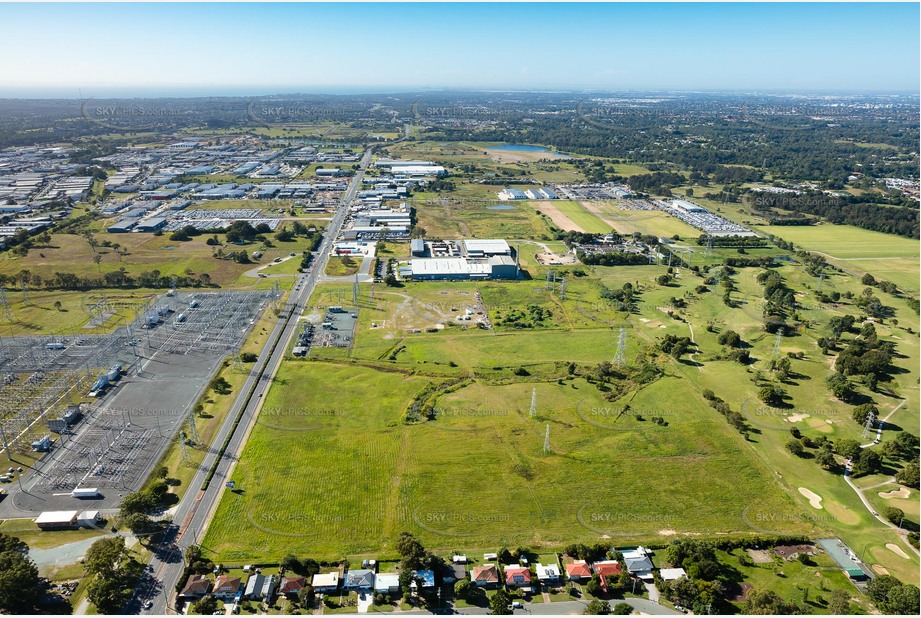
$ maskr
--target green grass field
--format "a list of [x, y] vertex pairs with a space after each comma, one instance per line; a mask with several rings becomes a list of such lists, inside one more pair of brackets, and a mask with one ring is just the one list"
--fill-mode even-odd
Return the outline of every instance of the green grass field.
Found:
[[[785, 386], [794, 410], [765, 409], [756, 398], [759, 380], [770, 379], [768, 364], [775, 341], [761, 329], [759, 268], [738, 269], [734, 309], [723, 305], [718, 291], [695, 293], [701, 280], [683, 268], [673, 286], [655, 284], [665, 266], [581, 267], [586, 276], [569, 278], [566, 298], [547, 288], [541, 268], [527, 262], [532, 281], [507, 282], [409, 283], [400, 288], [363, 288], [354, 344], [350, 349], [313, 348], [310, 361], [287, 362], [266, 406], [298, 413], [262, 416], [234, 474], [244, 491], [225, 494], [205, 544], [220, 560], [275, 559], [289, 549], [316, 556], [367, 556], [391, 553], [395, 535], [407, 528], [436, 550], [477, 549], [520, 544], [552, 548], [574, 541], [595, 541], [605, 535], [631, 542], [663, 541], [675, 533], [802, 533], [840, 535], [865, 558], [907, 581], [918, 574], [918, 560], [900, 558], [884, 545], [900, 541], [872, 518], [843, 479], [785, 450], [792, 426], [811, 436], [858, 438], [862, 428], [850, 419], [851, 407], [830, 398], [824, 383], [832, 358], [823, 356], [816, 343], [829, 316], [860, 312], [853, 305], [823, 306], [811, 299], [818, 280], [793, 263], [777, 269], [800, 294], [800, 316], [813, 324], [783, 338], [781, 352], [804, 352], [792, 365], [794, 376]], [[627, 329], [626, 359], [634, 367], [641, 353], [665, 334], [693, 335], [701, 351], [685, 362], [666, 361], [663, 378], [609, 404], [582, 378], [557, 382], [569, 361], [588, 367], [613, 358], [619, 325]], [[918, 399], [918, 340], [904, 330], [919, 323], [906, 302], [879, 292], [882, 301], [893, 308], [900, 324], [877, 324], [878, 334], [898, 344], [892, 397], [866, 392], [886, 414], [903, 398], [910, 400], [891, 421], [916, 434], [919, 423], [909, 411]], [[426, 385], [465, 376], [475, 380], [437, 398], [435, 421], [410, 426], [401, 422], [410, 399]], [[715, 331], [732, 328], [749, 344], [754, 363], [748, 367], [714, 358], [721, 350]], [[709, 387], [748, 420], [753, 429], [747, 441], [706, 405], [699, 393]], [[619, 287], [629, 281], [642, 293], [636, 314], [623, 314], [600, 296], [601, 286]], [[322, 285], [316, 290], [307, 314], [316, 319], [350, 289], [348, 285]], [[541, 322], [523, 330], [502, 324], [504, 314], [533, 305], [547, 310]], [[456, 316], [476, 307], [474, 292], [479, 291], [494, 328], [485, 331]], [[863, 286], [847, 273], [830, 273], [824, 280], [829, 289], [859, 293]], [[610, 414], [627, 404], [644, 418], [614, 428]], [[666, 311], [671, 297], [684, 297], [688, 305], [671, 318]], [[799, 488], [821, 495], [823, 510], [813, 510]], [[234, 547], [237, 529], [253, 530], [252, 541]], [[543, 432], [550, 423], [553, 453], [542, 453]], [[528, 417], [532, 388], [538, 393], [538, 420]], [[662, 416], [668, 426], [653, 425], [652, 416]], [[463, 496], [462, 501], [438, 499], [438, 495]], [[280, 463], [276, 452], [291, 454]], [[267, 474], [279, 482], [260, 482]], [[304, 460], [294, 469], [284, 463]]]
[[782, 238], [808, 250], [821, 252], [840, 260], [878, 258], [915, 258], [916, 265], [920, 254], [918, 240], [872, 231], [845, 225], [822, 224], [815, 226], [759, 226], [758, 229]]

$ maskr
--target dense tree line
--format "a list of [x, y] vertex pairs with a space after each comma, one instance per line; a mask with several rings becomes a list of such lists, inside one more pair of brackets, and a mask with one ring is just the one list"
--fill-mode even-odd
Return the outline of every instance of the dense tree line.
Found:
[[761, 195], [757, 199], [757, 204], [760, 209], [767, 210], [779, 209], [792, 212], [819, 216], [832, 223], [852, 225], [865, 229], [898, 235], [911, 238], [919, 238], [919, 212], [917, 204], [899, 199], [887, 200], [894, 203], [885, 206], [886, 198], [878, 195], [840, 197], [819, 193], [810, 193], [802, 195], [782, 194]]

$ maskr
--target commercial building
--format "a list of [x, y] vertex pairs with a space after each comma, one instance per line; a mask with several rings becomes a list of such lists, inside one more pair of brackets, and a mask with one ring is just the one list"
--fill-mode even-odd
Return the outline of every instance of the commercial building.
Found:
[[452, 258], [415, 258], [410, 261], [411, 278], [418, 281], [429, 280], [465, 280], [488, 279], [517, 279], [519, 275], [519, 270], [515, 259], [510, 256], [496, 255], [484, 259]]

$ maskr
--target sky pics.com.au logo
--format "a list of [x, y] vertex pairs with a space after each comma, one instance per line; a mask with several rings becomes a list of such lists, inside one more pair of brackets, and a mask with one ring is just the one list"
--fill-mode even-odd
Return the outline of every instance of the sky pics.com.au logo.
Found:
[[110, 103], [87, 98], [81, 105], [81, 114], [83, 118], [98, 125], [115, 130], [124, 130], [128, 129], [135, 131], [154, 130], [165, 124], [169, 124], [182, 117], [186, 110], [174, 106], [158, 105], [150, 103], [142, 104]]

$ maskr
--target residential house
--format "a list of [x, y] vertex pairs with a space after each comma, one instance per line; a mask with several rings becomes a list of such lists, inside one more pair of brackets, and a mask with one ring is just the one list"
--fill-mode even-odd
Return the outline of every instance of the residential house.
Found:
[[602, 589], [607, 593], [608, 583], [612, 578], [618, 578], [623, 570], [619, 562], [615, 560], [609, 560], [605, 561], [596, 561], [593, 565], [594, 572], [600, 576]]
[[462, 564], [446, 564], [442, 570], [442, 580], [444, 584], [453, 584], [461, 580], [466, 579], [466, 567]]
[[194, 599], [200, 599], [211, 590], [212, 581], [207, 576], [195, 574], [189, 577], [185, 585], [178, 595], [178, 598], [187, 600]]
[[225, 576], [218, 576], [215, 582], [212, 591], [212, 595], [217, 598], [226, 602], [233, 601], [242, 587], [240, 578]]
[[660, 576], [662, 580], [666, 581], [671, 581], [676, 580], [682, 577], [688, 576], [683, 568], [664, 568], [660, 570]]
[[322, 574], [318, 573], [313, 576], [312, 581], [312, 585], [315, 591], [321, 593], [335, 592], [339, 586], [339, 573], [336, 572]]
[[276, 576], [272, 575], [266, 576], [259, 572], [257, 572], [250, 576], [246, 583], [244, 594], [244, 598], [250, 600], [263, 600], [267, 603], [272, 604], [277, 582]]
[[576, 561], [564, 564], [569, 580], [574, 581], [585, 581], [591, 578], [592, 574], [590, 565], [584, 560], [576, 560]]
[[373, 589], [375, 581], [375, 575], [374, 571], [367, 569], [357, 569], [348, 571], [345, 577], [344, 588], [351, 590], [360, 590], [369, 591]]
[[530, 568], [522, 566], [507, 566], [504, 570], [506, 586], [510, 588], [518, 588], [530, 591], [532, 578]]
[[278, 590], [278, 594], [289, 599], [297, 599], [299, 596], [301, 591], [306, 585], [306, 577], [282, 577]]
[[560, 584], [560, 580], [561, 574], [558, 565], [554, 564], [550, 565], [544, 565], [538, 562], [535, 566], [538, 579], [541, 584], [549, 586], [556, 586]]
[[499, 573], [497, 567], [492, 564], [485, 564], [483, 565], [474, 567], [471, 572], [471, 580], [476, 586], [485, 588], [496, 587], [499, 583]]
[[646, 550], [642, 547], [635, 548], [637, 549], [624, 551], [622, 553], [628, 571], [635, 576], [645, 580], [653, 580], [652, 570], [655, 568]]
[[374, 589], [374, 593], [385, 594], [395, 594], [399, 592], [399, 574], [395, 573], [380, 573], [376, 575]]

